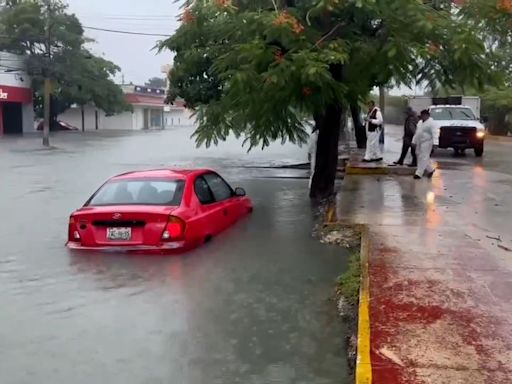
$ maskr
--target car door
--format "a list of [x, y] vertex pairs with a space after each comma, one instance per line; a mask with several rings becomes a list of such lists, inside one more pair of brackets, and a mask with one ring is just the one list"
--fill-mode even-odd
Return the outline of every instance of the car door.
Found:
[[203, 230], [206, 235], [213, 235], [217, 234], [223, 230], [229, 225], [227, 222], [227, 211], [223, 210], [225, 205], [223, 201], [217, 202], [212, 191], [203, 174], [202, 176], [197, 177], [194, 183], [194, 188], [196, 196], [201, 206], [201, 213]]
[[222, 215], [223, 229], [233, 224], [239, 217], [239, 211], [237, 202], [234, 198], [235, 195], [233, 190], [229, 185], [222, 177], [215, 173], [206, 173], [204, 177], [213, 195], [216, 202], [222, 211]]

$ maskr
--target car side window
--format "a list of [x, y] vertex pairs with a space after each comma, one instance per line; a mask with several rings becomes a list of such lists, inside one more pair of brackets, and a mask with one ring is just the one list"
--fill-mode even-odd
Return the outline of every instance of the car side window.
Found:
[[220, 202], [232, 198], [234, 195], [232, 188], [218, 175], [214, 173], [204, 174], [204, 178], [208, 184], [212, 192], [216, 202]]
[[194, 187], [196, 195], [201, 204], [205, 205], [208, 204], [214, 203], [215, 201], [213, 194], [205, 179], [201, 176], [202, 177], [198, 177], [195, 181]]

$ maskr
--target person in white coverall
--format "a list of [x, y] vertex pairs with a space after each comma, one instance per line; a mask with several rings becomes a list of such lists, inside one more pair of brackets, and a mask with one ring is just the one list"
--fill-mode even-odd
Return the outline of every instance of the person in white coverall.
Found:
[[315, 127], [312, 132], [309, 139], [308, 150], [308, 159], [310, 162], [310, 171], [309, 188], [311, 188], [312, 181], [315, 170], [316, 162], [316, 155], [318, 136], [318, 129]]
[[376, 106], [374, 101], [370, 101], [368, 105], [368, 113], [365, 119], [366, 123], [366, 129], [367, 139], [366, 152], [363, 161], [366, 162], [375, 162], [382, 161], [383, 159], [381, 150], [379, 140], [382, 130], [383, 118], [380, 109]]
[[434, 120], [431, 118], [428, 110], [422, 110], [420, 116], [421, 121], [418, 124], [416, 132], [412, 140], [412, 144], [416, 147], [417, 163], [417, 169], [413, 179], [421, 179], [425, 173], [428, 178], [432, 178], [435, 171], [430, 158], [432, 152], [435, 127]]

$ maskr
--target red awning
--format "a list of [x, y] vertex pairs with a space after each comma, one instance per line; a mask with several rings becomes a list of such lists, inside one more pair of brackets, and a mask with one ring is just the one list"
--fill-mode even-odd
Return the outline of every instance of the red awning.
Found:
[[24, 103], [28, 103], [32, 102], [32, 90], [29, 88], [14, 87], [10, 86], [5, 86], [0, 84], [0, 102], [11, 102]]

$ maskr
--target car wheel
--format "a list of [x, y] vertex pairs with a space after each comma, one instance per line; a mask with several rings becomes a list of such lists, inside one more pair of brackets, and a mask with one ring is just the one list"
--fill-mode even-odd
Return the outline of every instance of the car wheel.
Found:
[[484, 150], [484, 148], [483, 143], [482, 145], [474, 148], [474, 152], [476, 157], [482, 157]]

